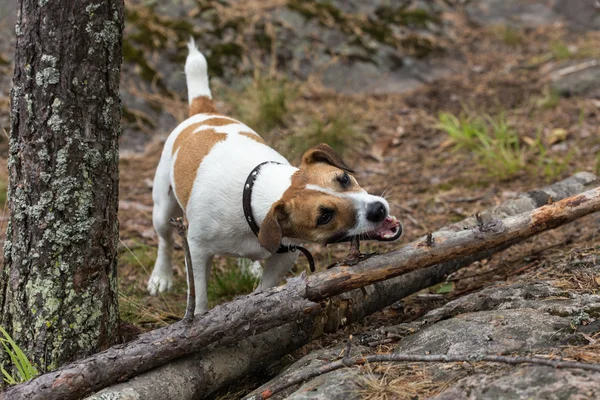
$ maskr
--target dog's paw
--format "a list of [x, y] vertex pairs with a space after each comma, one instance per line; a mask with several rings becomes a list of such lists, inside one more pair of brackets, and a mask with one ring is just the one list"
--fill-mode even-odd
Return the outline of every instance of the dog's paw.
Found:
[[163, 292], [170, 290], [172, 286], [173, 281], [172, 279], [172, 275], [154, 275], [154, 272], [150, 278], [147, 287], [148, 290], [151, 295], [156, 295]]

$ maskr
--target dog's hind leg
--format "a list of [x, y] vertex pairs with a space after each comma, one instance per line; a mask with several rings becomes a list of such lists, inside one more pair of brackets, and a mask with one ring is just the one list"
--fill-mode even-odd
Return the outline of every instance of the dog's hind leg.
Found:
[[261, 280], [256, 290], [262, 290], [276, 286], [280, 283], [288, 271], [292, 268], [298, 257], [298, 251], [290, 252], [278, 254], [274, 254], [266, 260], [264, 269]]
[[[201, 250], [203, 246], [190, 246], [190, 250], [194, 275], [195, 293], [195, 298], [196, 304], [195, 311], [195, 315], [208, 311], [208, 284], [213, 256], [205, 253]], [[189, 283], [188, 285], [188, 291], [189, 289]]]
[[150, 278], [147, 286], [150, 293], [154, 295], [170, 289], [172, 285], [172, 257], [174, 240], [173, 235], [174, 230], [170, 224], [170, 219], [176, 217], [182, 216], [183, 214], [181, 209], [170, 186], [169, 173], [168, 169], [162, 167], [162, 159], [154, 179], [153, 196], [154, 203], [153, 212], [153, 224], [158, 236], [158, 251], [156, 261]]

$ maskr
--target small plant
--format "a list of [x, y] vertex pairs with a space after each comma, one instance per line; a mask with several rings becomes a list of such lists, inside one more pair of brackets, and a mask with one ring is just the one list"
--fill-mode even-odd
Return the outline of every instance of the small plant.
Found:
[[555, 41], [550, 44], [550, 50], [555, 60], [566, 60], [570, 58], [571, 58], [572, 54], [567, 45], [560, 41]]
[[230, 95], [230, 99], [237, 115], [242, 121], [261, 135], [266, 136], [274, 129], [285, 125], [285, 118], [289, 109], [289, 105], [297, 95], [297, 87], [289, 82], [285, 79], [276, 77], [267, 77], [257, 74], [252, 82], [240, 93]]
[[514, 28], [510, 26], [504, 25], [499, 25], [501, 26], [496, 26], [492, 28], [492, 33], [506, 44], [512, 47], [520, 46], [523, 42], [523, 37], [521, 32]]
[[500, 179], [508, 179], [519, 173], [526, 166], [525, 151], [520, 145], [519, 137], [516, 131], [509, 126], [503, 114], [501, 114], [495, 118], [488, 116], [482, 117], [462, 115], [458, 117], [447, 113], [442, 113], [439, 117], [438, 128], [446, 132], [456, 144], [457, 148], [469, 150], [475, 154], [481, 164], [485, 166], [489, 174]]
[[16, 376], [10, 373], [2, 366], [0, 366], [0, 370], [4, 376], [4, 380], [7, 384], [11, 385], [24, 382], [38, 375], [39, 373], [36, 368], [32, 364], [24, 353], [4, 328], [0, 326], [0, 335], [1, 333], [0, 341], [3, 347], [3, 352], [9, 356], [12, 365], [16, 370]]
[[6, 203], [7, 197], [7, 184], [5, 181], [1, 180], [0, 181], [0, 205], [2, 205]]
[[236, 296], [252, 292], [259, 282], [259, 278], [251, 273], [250, 268], [240, 268], [233, 260], [229, 260], [224, 268], [213, 264], [212, 272], [212, 276], [208, 284], [208, 296], [211, 307], [220, 302], [232, 300]]
[[538, 137], [535, 142], [535, 146], [538, 152], [536, 162], [536, 167], [534, 171], [536, 173], [545, 176], [547, 181], [551, 181], [564, 173], [567, 169], [570, 162], [575, 155], [575, 151], [570, 151], [564, 158], [560, 159], [549, 156], [547, 147], [543, 144], [542, 140]]
[[343, 155], [355, 147], [356, 143], [365, 139], [365, 138], [358, 130], [353, 119], [349, 114], [335, 110], [331, 114], [323, 119], [319, 118], [314, 120], [312, 124], [309, 124], [308, 128], [302, 132], [289, 136], [287, 141], [290, 148], [290, 153], [295, 154], [300, 154], [307, 149], [320, 143], [326, 143], [339, 153]]
[[560, 93], [554, 89], [550, 88], [545, 90], [542, 97], [538, 98], [536, 101], [537, 106], [543, 109], [553, 109], [559, 104], [560, 100]]
[[439, 122], [437, 125], [438, 128], [446, 132], [454, 142], [457, 149], [475, 150], [478, 146], [480, 136], [485, 135], [486, 127], [484, 121], [478, 118], [467, 117], [464, 113], [456, 117], [455, 115], [448, 113], [441, 113], [439, 116]]
[[600, 153], [599, 153], [596, 155], [595, 164], [594, 170], [596, 175], [600, 175]]

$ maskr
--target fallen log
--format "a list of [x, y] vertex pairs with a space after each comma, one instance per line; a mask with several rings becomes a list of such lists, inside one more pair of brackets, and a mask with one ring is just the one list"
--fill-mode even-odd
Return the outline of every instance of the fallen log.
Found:
[[[64, 367], [7, 390], [0, 398], [56, 398], [67, 399], [80, 397], [111, 383], [127, 379], [182, 355], [197, 351], [211, 343], [226, 344], [234, 342], [243, 337], [259, 333], [294, 320], [303, 318], [319, 309], [319, 305], [309, 300], [320, 300], [329, 295], [335, 294], [435, 264], [444, 259], [455, 259], [477, 252], [489, 251], [493, 247], [501, 247], [568, 222], [590, 213], [600, 210], [600, 189], [595, 189], [582, 194], [503, 221], [493, 221], [462, 232], [433, 235], [436, 244], [417, 241], [400, 250], [370, 259], [366, 263], [372, 266], [370, 272], [362, 265], [352, 268], [338, 268], [300, 280], [296, 279], [282, 287], [244, 297], [214, 309], [199, 317], [189, 324], [180, 323], [142, 335], [136, 340], [128, 344], [114, 347], [106, 351]], [[274, 308], [275, 304], [286, 313], [281, 313]], [[269, 312], [261, 313], [261, 307], [266, 307]], [[392, 258], [390, 254], [400, 256], [400, 260]], [[414, 263], [405, 257], [414, 257]], [[297, 302], [295, 306], [288, 304]]]

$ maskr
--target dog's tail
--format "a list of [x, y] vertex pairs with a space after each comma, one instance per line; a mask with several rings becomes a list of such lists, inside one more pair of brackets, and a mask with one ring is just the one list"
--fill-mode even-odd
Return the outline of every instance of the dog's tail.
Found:
[[197, 49], [193, 38], [190, 38], [188, 45], [189, 53], [185, 65], [185, 71], [188, 91], [189, 105], [189, 116], [202, 113], [212, 113], [217, 112], [212, 101], [212, 96], [209, 85], [208, 68], [206, 59], [202, 53]]

